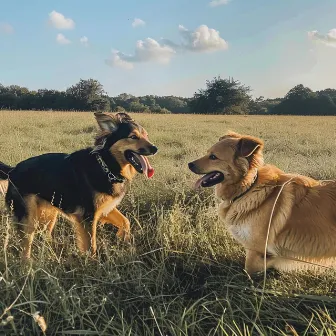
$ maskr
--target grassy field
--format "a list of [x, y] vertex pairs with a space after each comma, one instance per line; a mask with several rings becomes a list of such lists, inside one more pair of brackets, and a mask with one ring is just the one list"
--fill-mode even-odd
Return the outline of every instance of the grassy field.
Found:
[[[97, 261], [77, 253], [71, 225], [61, 220], [54, 231], [54, 241], [50, 244], [45, 241], [41, 232], [36, 238], [33, 251], [34, 263], [22, 270], [18, 256], [19, 245], [10, 218], [4, 210], [3, 200], [0, 200], [0, 285], [0, 334], [38, 335], [42, 333], [36, 316], [42, 316], [47, 324], [46, 334], [83, 335], [336, 335], [336, 272], [329, 270], [323, 274], [269, 274], [265, 284], [262, 278], [251, 280], [243, 270], [244, 252], [227, 234], [224, 224], [218, 221], [213, 190], [192, 191], [192, 185], [196, 178], [187, 170], [187, 163], [201, 154], [229, 129], [261, 137], [265, 140], [265, 160], [287, 171], [310, 175], [315, 178], [336, 179], [336, 117], [279, 117], [135, 115], [136, 119], [146, 127], [152, 140], [159, 148], [159, 153], [150, 160], [157, 173], [152, 180], [147, 181], [138, 175], [120, 208], [131, 221], [133, 237], [131, 247], [117, 242], [113, 228], [106, 226], [98, 230], [99, 255]], [[92, 114], [84, 113], [0, 112], [0, 160], [13, 165], [31, 156], [47, 152], [68, 152], [91, 145], [97, 127]]]

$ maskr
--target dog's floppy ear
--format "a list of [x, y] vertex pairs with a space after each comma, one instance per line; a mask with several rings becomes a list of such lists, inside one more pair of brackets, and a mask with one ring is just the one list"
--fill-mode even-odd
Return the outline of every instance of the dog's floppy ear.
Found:
[[96, 120], [98, 124], [103, 132], [108, 132], [112, 133], [113, 132], [117, 129], [119, 121], [119, 118], [115, 118], [117, 117], [110, 113], [94, 113]]
[[243, 136], [239, 141], [237, 147], [237, 151], [239, 155], [244, 157], [247, 158], [251, 156], [256, 150], [260, 148], [261, 150], [263, 147], [263, 141], [260, 139], [248, 136]]
[[228, 131], [225, 135], [220, 137], [219, 140], [220, 141], [227, 138], [240, 138], [241, 136], [241, 135], [237, 133], [232, 131]]

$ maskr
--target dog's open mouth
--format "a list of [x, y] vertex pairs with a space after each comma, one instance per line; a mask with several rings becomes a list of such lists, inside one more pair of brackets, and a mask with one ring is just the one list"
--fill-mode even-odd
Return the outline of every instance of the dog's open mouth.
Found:
[[212, 172], [205, 175], [196, 181], [195, 186], [196, 190], [197, 189], [200, 187], [210, 187], [215, 185], [223, 181], [224, 179], [224, 174], [220, 172], [214, 171], [216, 172]]
[[130, 150], [129, 150], [125, 152], [125, 157], [136, 170], [138, 173], [143, 174], [148, 178], [151, 178], [154, 174], [154, 168], [151, 166], [147, 157], [141, 155]]

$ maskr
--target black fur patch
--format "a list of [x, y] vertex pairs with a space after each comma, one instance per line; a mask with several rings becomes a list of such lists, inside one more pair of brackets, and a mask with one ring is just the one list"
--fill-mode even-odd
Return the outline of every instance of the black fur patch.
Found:
[[[14, 214], [19, 221], [26, 217], [28, 209], [25, 203], [25, 197], [29, 195], [35, 195], [44, 200], [59, 208], [66, 214], [73, 214], [79, 207], [84, 211], [82, 220], [92, 220], [95, 212], [94, 197], [95, 193], [103, 193], [116, 196], [115, 183], [109, 182], [107, 176], [97, 161], [95, 156], [92, 152], [93, 148], [87, 148], [70, 154], [60, 153], [49, 153], [34, 157], [21, 162], [9, 172], [9, 178], [10, 182], [6, 196], [6, 202], [9, 207], [13, 207]], [[117, 130], [111, 134], [106, 136], [104, 147], [99, 150], [99, 153], [113, 174], [118, 177], [121, 177], [121, 167], [113, 156], [109, 150], [112, 145], [123, 138], [127, 138], [137, 125], [129, 122], [130, 123], [120, 123]], [[127, 186], [127, 182], [123, 182], [122, 192]]]

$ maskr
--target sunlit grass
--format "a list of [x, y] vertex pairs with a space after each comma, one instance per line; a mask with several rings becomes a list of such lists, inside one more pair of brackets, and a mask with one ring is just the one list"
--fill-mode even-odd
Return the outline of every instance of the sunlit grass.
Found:
[[[34, 262], [31, 269], [21, 266], [19, 258], [19, 243], [11, 221], [0, 200], [0, 248], [0, 317], [9, 306], [0, 326], [7, 333], [37, 334], [42, 331], [33, 316], [38, 310], [48, 326], [47, 334], [102, 335], [334, 335], [336, 331], [336, 292], [335, 272], [329, 271], [324, 274], [268, 275], [259, 317], [257, 313], [262, 294], [262, 280], [250, 280], [243, 270], [244, 253], [240, 246], [235, 243], [218, 220], [213, 190], [193, 191], [191, 187], [196, 178], [187, 170], [187, 163], [201, 154], [228, 130], [259, 136], [265, 140], [265, 160], [289, 172], [305, 174], [318, 178], [331, 179], [336, 178], [336, 117], [258, 117], [228, 116], [150, 115], [133, 115], [147, 129], [151, 139], [159, 148], [159, 153], [151, 159], [156, 174], [151, 181], [138, 175], [120, 208], [131, 221], [134, 240], [131, 246], [124, 246], [115, 239], [115, 230], [108, 226], [98, 229], [99, 260], [77, 254], [71, 225], [61, 219], [54, 232], [54, 241], [50, 244], [43, 239], [43, 232], [37, 236], [33, 251]], [[1, 161], [14, 165], [23, 159], [46, 152], [69, 152], [91, 145], [96, 129], [93, 114], [84, 113], [18, 112], [0, 112], [0, 131]]]

